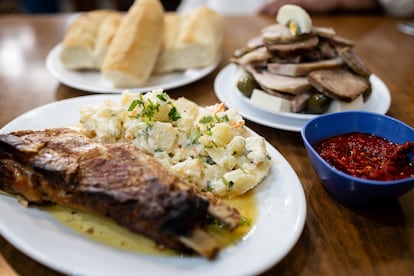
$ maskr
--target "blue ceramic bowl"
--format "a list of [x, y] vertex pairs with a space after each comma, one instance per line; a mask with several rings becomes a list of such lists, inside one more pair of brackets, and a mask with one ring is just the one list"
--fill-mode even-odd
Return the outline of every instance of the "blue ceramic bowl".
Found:
[[336, 169], [320, 157], [313, 147], [315, 143], [325, 138], [351, 132], [362, 132], [377, 135], [393, 142], [401, 144], [408, 141], [414, 141], [414, 129], [411, 127], [389, 116], [373, 113], [361, 111], [348, 111], [322, 115], [308, 121], [302, 129], [301, 133], [309, 158], [325, 189], [339, 202], [345, 205], [354, 207], [366, 205], [373, 202], [381, 199], [397, 197], [405, 193], [414, 187], [414, 177], [390, 181], [383, 181], [369, 180], [351, 176]]

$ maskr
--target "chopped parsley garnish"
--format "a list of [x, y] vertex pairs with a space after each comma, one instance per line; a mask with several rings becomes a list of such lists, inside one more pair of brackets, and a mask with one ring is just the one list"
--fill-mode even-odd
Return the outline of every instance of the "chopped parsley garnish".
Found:
[[169, 97], [165, 92], [162, 93], [157, 95], [157, 99], [158, 98], [162, 101], [166, 101], [170, 98]]
[[128, 109], [129, 112], [133, 111], [139, 104], [140, 101], [138, 100], [133, 100]]
[[[133, 100], [128, 108], [128, 112], [133, 112], [137, 107], [141, 111], [135, 115], [130, 117], [134, 118], [139, 119], [148, 124], [152, 124], [155, 120], [155, 116], [157, 112], [159, 112], [161, 105], [159, 102], [155, 102], [150, 99], [144, 100], [142, 94], [140, 94], [140, 98]], [[181, 116], [174, 105], [168, 100], [169, 96], [165, 92], [160, 94], [156, 95], [158, 99], [166, 103], [171, 106], [168, 115], [169, 119], [174, 122], [180, 120]]]
[[228, 181], [223, 175], [222, 180], [223, 182], [227, 188], [227, 191], [230, 191], [234, 185], [234, 182], [232, 181]]
[[220, 221], [215, 218], [208, 216], [207, 219], [207, 223], [208, 225], [217, 226], [219, 228], [224, 228], [225, 226], [225, 224], [224, 223]]
[[207, 180], [207, 191], [212, 192], [214, 190], [212, 186], [211, 180]]
[[220, 117], [216, 114], [215, 117], [216, 121], [220, 123], [221, 122], [229, 122], [230, 120], [227, 115], [226, 113], [224, 116]]
[[208, 155], [206, 156], [202, 156], [201, 159], [204, 163], [206, 163], [210, 165], [214, 165], [217, 163]]
[[193, 145], [197, 144], [199, 143], [199, 139], [201, 136], [201, 131], [199, 127], [196, 128], [196, 132], [195, 134], [192, 138], [190, 143], [187, 144], [187, 147]]
[[202, 117], [199, 121], [200, 123], [205, 124], [211, 123], [213, 120], [213, 116], [204, 116], [206, 117]]
[[244, 216], [241, 216], [240, 225], [242, 225], [251, 226], [252, 224], [252, 219], [248, 218]]
[[168, 114], [168, 117], [173, 121], [178, 121], [181, 117], [175, 106], [172, 106]]

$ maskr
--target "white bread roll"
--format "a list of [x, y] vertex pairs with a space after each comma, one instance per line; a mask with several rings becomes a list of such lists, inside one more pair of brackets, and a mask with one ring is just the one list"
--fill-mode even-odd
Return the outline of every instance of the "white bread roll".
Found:
[[159, 0], [136, 0], [123, 18], [113, 39], [103, 63], [101, 71], [104, 78], [110, 81], [116, 87], [125, 88], [142, 86], [148, 79], [151, 74], [161, 47], [162, 41], [162, 35], [164, 27], [164, 12], [163, 7]]
[[97, 36], [94, 49], [94, 56], [97, 68], [101, 68], [104, 59], [106, 55], [110, 45], [114, 37], [120, 23], [122, 19], [122, 15], [116, 12], [108, 15], [103, 21], [100, 26]]
[[97, 10], [82, 14], [71, 24], [65, 35], [62, 45], [62, 50], [60, 55], [60, 59], [62, 63], [66, 68], [74, 70], [83, 69], [97, 69], [93, 51], [94, 53], [95, 44], [99, 28], [104, 19], [110, 14], [116, 12], [109, 10]]
[[187, 14], [167, 13], [165, 17], [165, 26], [163, 44], [161, 52], [154, 69], [154, 73], [163, 73], [191, 68], [202, 67], [206, 66], [214, 62], [218, 55], [222, 45], [223, 35], [223, 20], [221, 16], [210, 8], [204, 7], [200, 7]]

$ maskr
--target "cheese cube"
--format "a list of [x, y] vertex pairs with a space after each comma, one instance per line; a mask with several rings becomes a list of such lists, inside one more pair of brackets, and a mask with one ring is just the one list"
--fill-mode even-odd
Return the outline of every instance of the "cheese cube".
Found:
[[261, 109], [271, 112], [290, 112], [290, 109], [291, 101], [284, 99], [283, 98], [271, 95], [263, 91], [258, 89], [254, 89], [253, 91], [250, 99], [253, 105], [254, 105]]

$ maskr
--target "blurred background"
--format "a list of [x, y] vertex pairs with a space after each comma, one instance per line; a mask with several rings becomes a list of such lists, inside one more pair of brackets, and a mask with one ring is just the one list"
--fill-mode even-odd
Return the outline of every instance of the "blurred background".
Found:
[[[114, 9], [122, 11], [127, 11], [134, 0], [57, 0], [0, 0], [0, 14], [21, 13], [35, 14], [54, 13], [63, 13], [85, 11], [96, 9]], [[175, 10], [179, 4], [181, 0], [164, 0], [162, 2], [165, 10], [170, 11]]]

